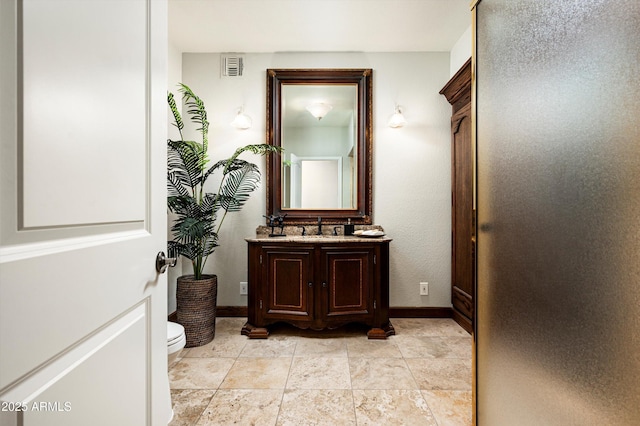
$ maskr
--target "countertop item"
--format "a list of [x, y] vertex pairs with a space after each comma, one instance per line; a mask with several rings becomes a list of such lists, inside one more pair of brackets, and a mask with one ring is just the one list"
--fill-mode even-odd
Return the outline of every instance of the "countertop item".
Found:
[[[353, 235], [342, 235], [343, 225], [327, 224], [322, 226], [325, 233], [316, 236], [317, 226], [313, 225], [305, 225], [306, 235], [302, 235], [302, 226], [285, 226], [283, 230], [283, 236], [273, 237], [268, 237], [272, 230], [266, 226], [258, 226], [256, 229], [256, 237], [244, 238], [248, 242], [275, 242], [322, 243], [335, 243], [346, 242], [363, 243], [370, 239], [374, 239], [381, 242], [391, 241], [393, 240], [385, 235], [383, 228], [379, 225], [358, 225]], [[332, 235], [333, 227], [338, 227], [339, 235]], [[356, 235], [364, 233], [367, 235]]]
[[384, 232], [380, 230], [357, 230], [359, 231], [355, 231], [353, 235], [363, 238], [377, 238], [385, 236]]

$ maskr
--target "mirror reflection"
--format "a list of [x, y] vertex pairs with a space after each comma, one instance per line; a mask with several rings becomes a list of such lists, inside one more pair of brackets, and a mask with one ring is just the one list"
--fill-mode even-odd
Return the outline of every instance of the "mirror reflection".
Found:
[[281, 88], [281, 143], [284, 149], [281, 174], [282, 209], [355, 209], [357, 201], [357, 125], [358, 121], [357, 108], [357, 84], [283, 84]]

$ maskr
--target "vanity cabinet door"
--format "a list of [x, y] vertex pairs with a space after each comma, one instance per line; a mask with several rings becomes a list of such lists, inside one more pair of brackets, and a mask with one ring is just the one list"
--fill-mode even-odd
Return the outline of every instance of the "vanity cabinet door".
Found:
[[340, 323], [356, 321], [367, 323], [372, 321], [374, 313], [374, 303], [376, 275], [375, 264], [375, 251], [374, 247], [361, 246], [345, 248], [322, 248], [320, 256], [321, 264], [319, 273], [320, 287], [321, 314], [324, 322], [329, 323], [333, 322]]
[[277, 248], [262, 248], [262, 282], [267, 284], [262, 287], [262, 295], [261, 299], [263, 304], [262, 316], [265, 320], [306, 321], [313, 321], [313, 305], [314, 301], [313, 292], [313, 249], [279, 247]]

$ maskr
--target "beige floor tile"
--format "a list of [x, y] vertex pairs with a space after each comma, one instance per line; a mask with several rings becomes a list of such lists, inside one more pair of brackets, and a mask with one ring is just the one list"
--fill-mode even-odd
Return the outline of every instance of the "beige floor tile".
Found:
[[471, 391], [423, 390], [422, 393], [437, 421], [439, 426], [472, 426], [472, 393]]
[[397, 335], [444, 336], [468, 336], [470, 335], [453, 320], [449, 318], [431, 318], [427, 319], [421, 318], [396, 318], [391, 320]]
[[404, 358], [444, 358], [449, 356], [451, 352], [449, 347], [446, 343], [445, 338], [441, 337], [419, 336], [399, 336], [394, 341], [397, 345]]
[[291, 358], [238, 358], [220, 386], [220, 389], [284, 389], [291, 363]]
[[356, 416], [358, 426], [374, 426], [383, 425], [387, 426], [402, 425], [439, 426], [419, 390], [354, 390], [353, 393]]
[[444, 337], [422, 336], [399, 336], [394, 341], [404, 358], [460, 358], [471, 359], [471, 339], [463, 337]]
[[343, 426], [356, 425], [352, 393], [348, 390], [291, 390], [287, 389], [284, 394], [276, 425], [281, 426], [304, 426], [308, 425], [321, 426]]
[[445, 339], [447, 344], [450, 347], [451, 351], [450, 357], [465, 359], [472, 359], [472, 341], [471, 337], [449, 337]]
[[345, 339], [367, 339], [367, 333], [371, 328], [362, 324], [355, 323], [344, 325], [335, 329], [327, 329], [319, 331], [314, 332], [315, 337], [331, 338], [335, 338], [337, 337]]
[[286, 387], [288, 389], [351, 389], [351, 384], [348, 359], [344, 358], [308, 357], [294, 357]]
[[296, 346], [296, 341], [293, 339], [256, 339], [247, 341], [239, 357], [292, 357]]
[[471, 361], [468, 359], [447, 358], [437, 359], [426, 359], [414, 358], [405, 360], [410, 369], [418, 385], [420, 390], [460, 390], [471, 391]]
[[177, 362], [178, 362], [188, 353], [189, 349], [183, 349], [178, 356], [174, 359], [172, 363], [168, 365], [168, 371], [175, 366]]
[[346, 342], [347, 346], [348, 356], [351, 358], [401, 358], [402, 354], [395, 343], [389, 340], [350, 339]]
[[351, 377], [352, 389], [368, 390], [379, 389], [385, 389], [389, 390], [394, 389], [419, 389], [404, 359], [394, 358], [350, 358], [349, 361]]
[[228, 335], [218, 332], [213, 341], [205, 345], [188, 349], [184, 355], [184, 357], [190, 358], [203, 357], [223, 357], [234, 358], [238, 357], [247, 343], [246, 337], [239, 334], [237, 335]]
[[217, 317], [216, 320], [216, 337], [220, 334], [233, 335], [241, 335], [241, 330], [243, 326], [246, 322], [246, 318], [236, 317]]
[[182, 358], [169, 372], [169, 376], [170, 384], [172, 389], [217, 389], [220, 384], [227, 374], [234, 363], [234, 359], [230, 358]]
[[172, 420], [168, 426], [190, 426], [195, 424], [204, 410], [210, 402], [216, 390], [171, 390], [171, 396], [174, 415]]
[[[278, 335], [270, 334], [269, 338], [267, 339], [270, 341], [291, 341], [295, 342], [298, 341], [301, 336], [298, 336], [294, 334], [290, 335]], [[255, 340], [257, 339], [253, 339], [251, 340]]]
[[205, 410], [197, 423], [198, 426], [226, 426], [235, 424], [240, 425], [271, 426], [275, 424], [282, 399], [283, 390], [246, 390], [234, 389], [232, 390], [218, 390]]
[[346, 340], [339, 338], [327, 338], [325, 339], [310, 339], [298, 340], [296, 346], [294, 356], [301, 356], [340, 357], [348, 357], [347, 351]]

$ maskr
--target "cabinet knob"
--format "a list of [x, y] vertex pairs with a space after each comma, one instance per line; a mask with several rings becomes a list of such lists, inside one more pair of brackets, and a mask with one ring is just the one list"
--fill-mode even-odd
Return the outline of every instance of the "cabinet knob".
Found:
[[322, 283], [323, 288], [326, 288], [327, 287], [327, 283], [325, 282]]
[[313, 283], [312, 282], [308, 282], [308, 286], [311, 287], [313, 286]]

